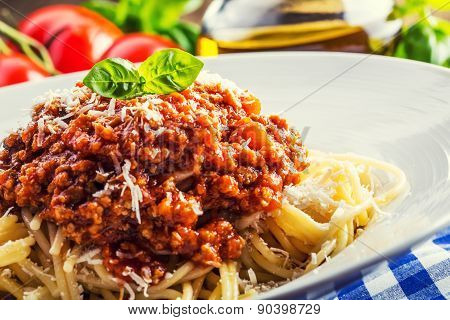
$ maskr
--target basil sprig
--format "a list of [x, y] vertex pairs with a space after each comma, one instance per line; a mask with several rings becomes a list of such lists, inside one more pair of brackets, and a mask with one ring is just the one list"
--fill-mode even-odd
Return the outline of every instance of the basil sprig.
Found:
[[92, 68], [83, 81], [84, 84], [98, 94], [110, 98], [129, 99], [144, 94], [167, 94], [184, 90], [194, 82], [204, 65], [200, 60], [188, 53], [178, 49], [167, 49], [158, 51], [151, 56], [137, 69], [133, 63], [127, 60], [119, 58], [109, 58], [98, 63]]

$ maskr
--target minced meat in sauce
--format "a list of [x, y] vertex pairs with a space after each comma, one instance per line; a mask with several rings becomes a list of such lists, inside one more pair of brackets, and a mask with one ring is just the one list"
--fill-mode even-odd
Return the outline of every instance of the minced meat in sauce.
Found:
[[80, 83], [68, 93], [50, 95], [34, 107], [31, 121], [25, 128], [11, 134], [4, 140], [0, 158], [0, 207], [4, 210], [12, 206], [30, 208], [43, 219], [61, 226], [66, 237], [79, 244], [101, 247], [105, 266], [117, 277], [128, 280], [125, 270], [132, 270], [154, 285], [165, 276], [167, 256], [177, 255], [203, 265], [218, 266], [223, 260], [239, 258], [244, 241], [232, 225], [240, 216], [256, 212], [272, 211], [281, 205], [283, 186], [299, 183], [300, 172], [307, 167], [306, 154], [298, 132], [289, 128], [285, 120], [278, 117], [259, 115], [260, 103], [251, 93], [217, 82], [197, 82], [185, 91], [161, 96], [151, 95], [124, 101], [100, 97]]

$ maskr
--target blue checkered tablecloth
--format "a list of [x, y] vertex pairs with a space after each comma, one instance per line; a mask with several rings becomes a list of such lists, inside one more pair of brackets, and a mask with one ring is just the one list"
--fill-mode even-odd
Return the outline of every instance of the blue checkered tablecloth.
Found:
[[405, 255], [393, 261], [386, 261], [374, 269], [366, 270], [361, 271], [361, 278], [348, 285], [329, 293], [321, 298], [326, 299], [355, 300], [386, 299], [392, 300], [401, 299], [425, 299], [429, 300], [440, 299], [450, 299], [450, 227], [439, 233], [433, 238], [415, 247]]

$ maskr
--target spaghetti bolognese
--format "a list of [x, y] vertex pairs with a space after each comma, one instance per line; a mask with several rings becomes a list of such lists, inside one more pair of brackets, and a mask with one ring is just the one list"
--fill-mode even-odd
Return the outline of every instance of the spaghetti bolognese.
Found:
[[5, 138], [0, 156], [0, 208], [4, 211], [0, 221], [0, 295], [22, 299], [245, 299], [294, 279], [316, 268], [350, 245], [386, 205], [398, 196], [407, 185], [404, 173], [394, 165], [350, 154], [329, 154], [305, 149], [300, 134], [279, 117], [261, 115], [259, 99], [216, 75], [202, 73], [188, 89], [164, 95], [145, 95], [127, 100], [102, 97], [80, 83], [70, 90], [50, 92], [36, 101], [30, 124]]

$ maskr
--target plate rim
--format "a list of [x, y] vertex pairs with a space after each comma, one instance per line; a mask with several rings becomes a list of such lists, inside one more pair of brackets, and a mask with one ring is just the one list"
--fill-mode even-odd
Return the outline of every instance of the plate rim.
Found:
[[[356, 63], [348, 68], [352, 68], [369, 59], [375, 59], [389, 63], [397, 61], [399, 63], [419, 67], [431, 69], [438, 72], [442, 72], [450, 77], [450, 68], [448, 68], [420, 61], [411, 60], [403, 58], [362, 53], [342, 52], [312, 51], [270, 51], [268, 52], [263, 52], [229, 53], [211, 57], [209, 56], [205, 57], [197, 56], [199, 58], [206, 61], [223, 60], [232, 60], [244, 57], [267, 58], [271, 57], [275, 58], [286, 57], [293, 57], [297, 56], [302, 57], [331, 57], [344, 58], [351, 57], [355, 58], [360, 57], [361, 59]], [[45, 82], [51, 82], [71, 77], [77, 75], [81, 75], [89, 71], [88, 70], [85, 70], [48, 77], [15, 84], [3, 87], [0, 87], [0, 94], [2, 94], [10, 90], [10, 89], [23, 88], [37, 84], [41, 84]]]

